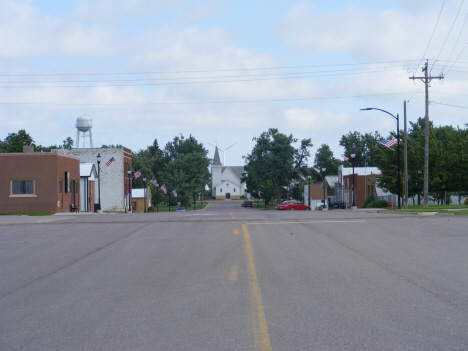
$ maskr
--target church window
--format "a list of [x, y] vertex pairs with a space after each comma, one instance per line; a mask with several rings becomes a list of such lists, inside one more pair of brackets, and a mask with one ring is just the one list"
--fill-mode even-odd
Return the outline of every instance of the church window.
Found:
[[233, 188], [233, 192], [237, 191], [235, 190], [237, 189]]
[[222, 193], [222, 188], [220, 188], [220, 192]]

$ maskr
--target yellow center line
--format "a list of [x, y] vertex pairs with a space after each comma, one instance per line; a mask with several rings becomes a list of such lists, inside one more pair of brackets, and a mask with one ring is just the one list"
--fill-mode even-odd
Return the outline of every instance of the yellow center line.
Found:
[[233, 229], [233, 234], [238, 235], [239, 235], [239, 230], [235, 229], [234, 231]]
[[242, 223], [243, 241], [244, 252], [248, 275], [249, 289], [250, 296], [253, 327], [255, 346], [256, 351], [271, 351], [271, 347], [263, 304], [255, 268], [253, 248], [251, 238], [246, 225]]

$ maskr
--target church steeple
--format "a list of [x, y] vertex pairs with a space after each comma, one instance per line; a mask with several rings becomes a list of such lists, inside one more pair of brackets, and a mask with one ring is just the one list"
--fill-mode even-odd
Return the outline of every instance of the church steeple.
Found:
[[212, 165], [215, 166], [222, 166], [222, 162], [221, 164], [219, 154], [218, 149], [216, 145], [215, 150], [215, 152], [213, 161]]

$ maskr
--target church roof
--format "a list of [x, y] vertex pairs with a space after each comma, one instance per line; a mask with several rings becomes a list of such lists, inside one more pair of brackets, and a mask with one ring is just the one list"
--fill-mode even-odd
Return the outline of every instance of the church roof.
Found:
[[232, 169], [231, 170], [239, 179], [239, 181], [242, 177], [243, 172], [244, 174], [244, 166], [233, 166], [231, 167], [223, 167], [221, 171], [222, 172], [224, 172], [226, 168]]
[[222, 166], [222, 164], [221, 164], [219, 155], [217, 146], [216, 145], [214, 157], [212, 165], [215, 166]]

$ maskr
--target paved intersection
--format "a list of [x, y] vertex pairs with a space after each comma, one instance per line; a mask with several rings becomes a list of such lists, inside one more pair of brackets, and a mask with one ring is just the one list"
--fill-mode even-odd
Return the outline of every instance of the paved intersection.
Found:
[[468, 348], [466, 328], [468, 324], [468, 235], [466, 216], [439, 216], [423, 217], [361, 211], [325, 211], [289, 212], [242, 209], [239, 201], [215, 201], [204, 211], [177, 213], [94, 215], [67, 215], [43, 217], [0, 216], [0, 350], [57, 350], [394, 350], [462, 350]]

